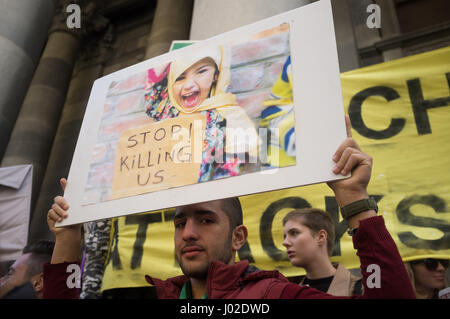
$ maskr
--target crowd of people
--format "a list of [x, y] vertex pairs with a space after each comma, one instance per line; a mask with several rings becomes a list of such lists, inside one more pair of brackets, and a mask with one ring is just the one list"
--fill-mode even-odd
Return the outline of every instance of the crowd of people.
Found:
[[[237, 251], [246, 243], [248, 231], [243, 222], [242, 209], [238, 198], [231, 198], [177, 207], [174, 219], [174, 238], [176, 254], [183, 275], [163, 280], [148, 275], [145, 280], [156, 288], [158, 298], [206, 298], [210, 299], [225, 298], [277, 299], [282, 298], [411, 298], [437, 297], [436, 291], [445, 287], [443, 272], [449, 264], [439, 259], [436, 266], [429, 260], [403, 263], [396, 245], [385, 226], [383, 216], [377, 216], [377, 206], [367, 195], [367, 188], [370, 178], [372, 166], [372, 158], [363, 152], [351, 136], [350, 125], [347, 117], [347, 139], [341, 144], [333, 158], [336, 164], [334, 173], [352, 172], [351, 177], [327, 183], [335, 195], [343, 216], [349, 224], [349, 233], [361, 262], [361, 278], [357, 278], [341, 265], [333, 265], [330, 260], [334, 239], [334, 224], [326, 212], [315, 209], [297, 210], [287, 214], [283, 221], [284, 229], [284, 245], [293, 266], [306, 268], [306, 276], [300, 284], [292, 283], [276, 270], [260, 270], [249, 264], [247, 260], [235, 261]], [[68, 264], [79, 263], [81, 239], [81, 225], [75, 225], [57, 228], [54, 223], [68, 217], [69, 204], [63, 197], [58, 196], [48, 214], [48, 224], [56, 239], [52, 260], [44, 268], [44, 298], [79, 298], [79, 290], [66, 287], [67, 275], [66, 270]], [[378, 285], [368, 284], [371, 265], [378, 265], [381, 269]]]
[[[334, 224], [328, 213], [319, 209], [308, 208], [296, 210], [287, 214], [283, 220], [284, 230], [284, 239], [283, 244], [286, 248], [292, 266], [305, 268], [306, 272], [299, 283], [300, 286], [305, 285], [334, 296], [350, 296], [363, 295], [363, 281], [361, 277], [351, 274], [343, 265], [330, 263], [329, 258], [333, 249], [334, 237]], [[46, 240], [38, 240], [29, 244], [23, 249], [22, 256], [12, 262], [8, 270], [0, 275], [0, 299], [36, 299], [43, 298], [44, 274], [43, 269], [45, 264], [49, 264], [53, 255], [54, 242]], [[438, 299], [438, 293], [448, 286], [446, 283], [445, 274], [449, 266], [449, 260], [430, 258], [419, 259], [404, 263], [414, 292], [415, 298], [420, 299]], [[240, 205], [237, 199], [221, 201], [221, 206], [234, 207], [239, 210]], [[190, 282], [179, 296], [193, 297], [188, 288], [192, 289]], [[196, 245], [186, 249], [191, 251], [191, 255], [199, 254]], [[74, 289], [71, 295], [74, 299], [80, 290]], [[60, 298], [65, 296], [57, 293], [51, 298]], [[189, 268], [183, 269], [183, 273], [190, 274]], [[256, 272], [253, 266], [249, 266], [250, 271]], [[153, 279], [149, 279], [150, 283], [154, 284]]]
[[[184, 299], [199, 298], [293, 299], [312, 298], [316, 299], [347, 298], [438, 298], [438, 292], [445, 287], [445, 273], [449, 261], [430, 258], [403, 263], [397, 247], [385, 225], [383, 217], [377, 215], [377, 203], [369, 197], [367, 189], [372, 169], [372, 158], [362, 151], [351, 135], [350, 119], [346, 117], [347, 137], [338, 148], [332, 159], [335, 163], [332, 173], [345, 175], [351, 172], [351, 177], [326, 183], [333, 191], [343, 217], [349, 224], [349, 232], [361, 263], [361, 276], [356, 276], [340, 264], [333, 264], [330, 260], [335, 239], [333, 220], [327, 212], [317, 209], [300, 209], [288, 213], [283, 220], [284, 234], [283, 244], [293, 267], [303, 267], [307, 273], [300, 283], [292, 283], [277, 270], [261, 270], [249, 264], [248, 260], [236, 261], [236, 254], [246, 243], [248, 235], [247, 227], [243, 223], [243, 213], [239, 198], [229, 198], [177, 207], [174, 218], [174, 238], [176, 258], [181, 268], [183, 275], [163, 280], [153, 277], [151, 273], [144, 278], [149, 284], [155, 286], [158, 298]], [[199, 181], [221, 178], [237, 174], [247, 163], [234, 162], [231, 166], [226, 163], [211, 164], [207, 159], [218, 152], [227, 153], [224, 143], [227, 127], [233, 123], [238, 126], [250, 124], [246, 116], [235, 116], [228, 111], [236, 109], [242, 113], [231, 95], [225, 92], [227, 81], [223, 81], [224, 75], [220, 58], [210, 57], [193, 57], [187, 65], [173, 64], [168, 74], [168, 94], [173, 102], [161, 108], [161, 104], [149, 103], [147, 113], [156, 120], [177, 116], [182, 113], [203, 112], [207, 117], [207, 131]], [[23, 255], [10, 266], [8, 273], [0, 277], [0, 298], [81, 298], [79, 288], [67, 284], [68, 275], [67, 266], [71, 264], [80, 264], [80, 254], [83, 240], [81, 224], [56, 228], [55, 224], [68, 216], [70, 204], [61, 196], [57, 196], [47, 216], [48, 225], [55, 238], [55, 242], [39, 241], [24, 248]], [[92, 255], [88, 254], [84, 272], [95, 279], [98, 293], [103, 270], [92, 266]], [[295, 142], [289, 142], [285, 148], [286, 156], [276, 164], [280, 166], [288, 165], [286, 159], [294, 150]], [[288, 83], [289, 59], [285, 66], [286, 76], [280, 76]], [[378, 278], [373, 282], [372, 269], [378, 269]], [[96, 223], [90, 233], [101, 232]], [[104, 226], [101, 230], [109, 237], [109, 228]], [[64, 190], [67, 181], [63, 178], [61, 184]], [[90, 244], [86, 242], [85, 249], [90, 249]], [[90, 285], [88, 280], [82, 284]]]

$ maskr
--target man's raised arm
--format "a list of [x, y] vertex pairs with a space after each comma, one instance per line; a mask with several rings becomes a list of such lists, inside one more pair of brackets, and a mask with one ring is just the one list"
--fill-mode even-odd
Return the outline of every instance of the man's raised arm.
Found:
[[383, 217], [377, 215], [377, 206], [375, 202], [369, 199], [367, 188], [370, 179], [373, 159], [368, 155], [362, 152], [355, 140], [352, 138], [350, 120], [346, 115], [347, 138], [339, 147], [333, 158], [336, 164], [333, 170], [336, 174], [340, 173], [344, 175], [351, 172], [352, 176], [348, 178], [327, 183], [329, 187], [334, 191], [336, 199], [344, 219], [348, 220], [349, 228], [349, 233], [353, 235], [353, 243], [361, 262], [361, 270], [363, 277], [364, 293], [363, 297], [368, 298], [415, 298], [411, 283], [396, 245], [385, 225]]
[[[73, 268], [67, 268], [71, 265], [77, 265], [74, 267], [79, 267], [79, 259], [81, 243], [81, 224], [62, 227], [55, 227], [56, 222], [61, 222], [65, 217], [67, 219], [69, 206], [66, 200], [60, 196], [54, 198], [54, 203], [48, 213], [47, 217], [47, 221], [49, 228], [55, 236], [55, 246], [50, 264], [44, 265], [44, 289], [43, 298], [78, 298], [78, 291], [76, 288], [77, 285], [68, 284], [68, 278], [74, 270]], [[60, 181], [62, 189], [64, 190], [67, 182], [63, 177]], [[81, 273], [75, 271], [74, 275], [79, 277]], [[74, 278], [74, 282], [80, 278]]]

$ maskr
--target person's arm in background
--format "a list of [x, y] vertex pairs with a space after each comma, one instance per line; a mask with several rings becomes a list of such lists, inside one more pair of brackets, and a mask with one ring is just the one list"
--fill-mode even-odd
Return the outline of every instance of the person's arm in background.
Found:
[[105, 266], [109, 248], [110, 234], [112, 222], [112, 219], [103, 219], [105, 220], [95, 221], [88, 223], [87, 237], [85, 243], [85, 247], [84, 254], [85, 252], [84, 268], [82, 274], [82, 285], [80, 295], [80, 299], [95, 299], [101, 297], [101, 289]]
[[[361, 262], [361, 271], [363, 276], [364, 297], [375, 298], [415, 298], [411, 284], [397, 247], [394, 241], [385, 226], [383, 217], [377, 215], [376, 210], [367, 210], [348, 218], [349, 229], [356, 228], [356, 233], [353, 237], [353, 243]], [[333, 158], [336, 164], [333, 170], [334, 173], [344, 175], [351, 172], [352, 176], [348, 178], [327, 183], [329, 187], [334, 191], [337, 203], [341, 207], [362, 199], [369, 198], [367, 187], [370, 179], [372, 167], [372, 157], [362, 152], [357, 143], [352, 137], [350, 119], [346, 115], [347, 138], [338, 149]], [[379, 285], [377, 288], [375, 277], [378, 268], [380, 277]], [[373, 282], [372, 288], [367, 286], [368, 281]], [[369, 280], [371, 273], [375, 274]]]
[[[73, 225], [62, 227], [55, 227], [56, 222], [59, 222], [68, 217], [69, 204], [61, 195], [54, 198], [54, 203], [48, 213], [47, 217], [47, 221], [49, 228], [55, 236], [55, 246], [50, 264], [44, 265], [44, 287], [43, 298], [78, 298], [78, 289], [67, 286], [67, 279], [72, 272], [67, 272], [67, 267], [71, 264], [75, 264], [79, 265], [79, 258], [82, 238], [81, 229], [81, 224]], [[62, 189], [64, 190], [67, 182], [63, 177], [60, 181]]]

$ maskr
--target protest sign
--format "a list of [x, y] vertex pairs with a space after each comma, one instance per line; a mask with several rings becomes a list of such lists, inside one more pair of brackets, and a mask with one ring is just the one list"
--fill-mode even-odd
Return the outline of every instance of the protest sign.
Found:
[[[245, 195], [345, 178], [332, 172], [332, 156], [346, 135], [336, 46], [330, 1], [320, 1], [298, 9], [246, 26], [140, 63], [96, 80], [92, 89], [73, 159], [64, 196], [70, 204], [69, 217], [57, 226], [66, 225], [223, 198]], [[190, 156], [190, 163], [175, 162], [176, 140], [168, 140], [162, 134], [171, 130], [170, 125], [181, 126], [184, 117], [201, 114], [204, 118], [202, 137], [187, 142], [194, 156]], [[164, 159], [165, 166], [154, 171], [154, 156]], [[152, 139], [152, 143], [135, 144], [139, 139]], [[165, 177], [172, 176], [163, 182], [163, 169]]]

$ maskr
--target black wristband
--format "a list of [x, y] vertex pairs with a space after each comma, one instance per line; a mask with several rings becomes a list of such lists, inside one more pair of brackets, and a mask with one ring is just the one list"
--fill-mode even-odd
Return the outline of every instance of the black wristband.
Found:
[[367, 198], [365, 199], [359, 200], [346, 205], [340, 208], [341, 212], [343, 218], [348, 221], [348, 219], [355, 215], [368, 210], [375, 210], [375, 212], [378, 212], [378, 208], [377, 204], [375, 200], [371, 198]]

